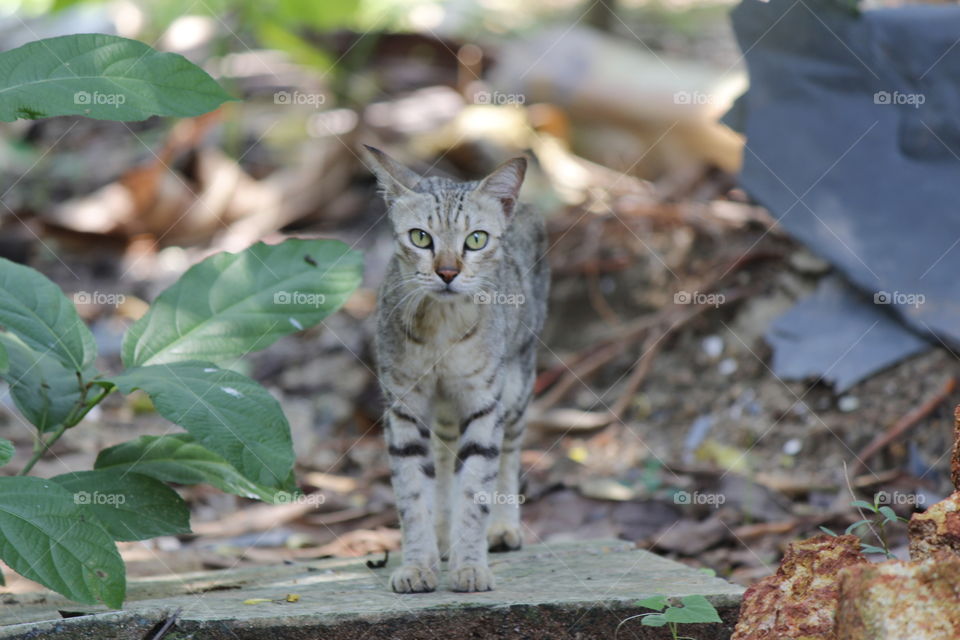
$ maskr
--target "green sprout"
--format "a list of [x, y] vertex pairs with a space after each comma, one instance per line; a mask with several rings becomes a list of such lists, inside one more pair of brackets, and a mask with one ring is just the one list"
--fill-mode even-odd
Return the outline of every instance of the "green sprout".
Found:
[[680, 606], [671, 603], [667, 596], [657, 595], [636, 602], [637, 606], [655, 610], [655, 612], [640, 614], [628, 617], [619, 624], [615, 632], [615, 639], [621, 626], [627, 622], [636, 618], [641, 618], [641, 625], [655, 627], [667, 626], [671, 633], [672, 640], [696, 640], [690, 636], [680, 636], [678, 626], [682, 624], [715, 623], [722, 622], [715, 607], [703, 595], [693, 595], [680, 598]]

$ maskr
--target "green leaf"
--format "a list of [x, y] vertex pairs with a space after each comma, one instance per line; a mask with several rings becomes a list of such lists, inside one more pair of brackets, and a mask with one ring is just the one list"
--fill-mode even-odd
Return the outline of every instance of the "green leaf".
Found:
[[144, 43], [116, 36], [101, 34], [77, 34], [39, 40], [0, 54], [0, 120], [7, 121], [65, 115], [79, 115], [102, 120], [139, 121], [155, 115], [187, 117], [200, 115], [216, 108], [225, 101], [234, 100], [208, 74], [179, 54], [157, 52]]
[[887, 522], [897, 522], [899, 519], [897, 515], [890, 506], [880, 506], [879, 509], [880, 514], [884, 517]]
[[11, 441], [4, 438], [0, 438], [0, 466], [7, 464], [12, 458], [15, 452], [15, 448]]
[[280, 337], [314, 325], [341, 306], [360, 282], [362, 256], [339, 241], [290, 239], [278, 245], [256, 244], [242, 252], [217, 254], [190, 268], [178, 281], [159, 296], [146, 314], [129, 329], [123, 341], [122, 358], [126, 367], [192, 360], [224, 361], [270, 345]]
[[722, 622], [714, 606], [703, 595], [692, 595], [681, 598], [682, 607], [670, 607], [663, 614], [667, 622], [672, 622], [681, 624], [696, 623], [707, 623]]
[[666, 625], [668, 621], [663, 613], [656, 613], [654, 614], [644, 615], [641, 621], [642, 626], [659, 627]]
[[[76, 371], [85, 372], [90, 368], [96, 357], [96, 345], [92, 335], [77, 313], [74, 304], [64, 296], [58, 286], [34, 269], [0, 258], [0, 327], [19, 336], [28, 347], [41, 354], [50, 354], [55, 357], [65, 366]], [[3, 94], [0, 88], [0, 102]]]
[[42, 353], [30, 348], [20, 337], [12, 333], [0, 331], [0, 344], [4, 345], [9, 357], [9, 366], [7, 372], [1, 375], [10, 385], [10, 392], [18, 409], [41, 433], [51, 431], [63, 423], [78, 404], [82, 396], [82, 387], [76, 371], [68, 368], [49, 351]]
[[668, 606], [668, 601], [666, 597], [662, 595], [655, 595], [639, 601], [635, 605], [642, 607], [661, 611]]
[[[95, 468], [122, 472], [133, 471], [162, 481], [188, 485], [207, 483], [226, 492], [250, 498], [273, 502], [283, 501], [284, 491], [256, 484], [246, 479], [222, 457], [197, 444], [189, 434], [172, 434], [163, 436], [145, 436], [101, 451], [96, 460]], [[292, 477], [283, 488], [287, 491], [293, 490]]]
[[0, 558], [15, 571], [75, 601], [92, 604], [99, 600], [114, 608], [122, 606], [125, 591], [125, 567], [113, 541], [105, 530], [74, 501], [71, 493], [53, 481], [34, 477], [0, 477]]
[[177, 493], [156, 479], [136, 473], [111, 470], [96, 470], [64, 474], [51, 479], [70, 491], [75, 502], [93, 515], [115, 540], [142, 540], [160, 536], [190, 533], [189, 519], [190, 515], [188, 507]]
[[882, 554], [886, 555], [887, 551], [881, 547], [864, 543], [862, 543], [861, 548], [862, 552], [870, 554]]
[[861, 500], [856, 500], [850, 503], [852, 507], [856, 508], [865, 509], [872, 512], [877, 513], [877, 507], [871, 503]]
[[0, 343], [0, 376], [7, 371], [9, 367], [9, 358], [6, 349], [2, 343]]
[[820, 526], [819, 529], [830, 536], [837, 537], [838, 535], [836, 532], [824, 526]]
[[252, 482], [270, 487], [283, 487], [292, 469], [294, 456], [289, 426], [278, 402], [259, 384], [243, 375], [202, 362], [180, 362], [129, 369], [112, 380], [124, 394], [140, 388], [149, 395], [159, 413], [192, 434], [202, 445], [221, 456]]
[[845, 533], [847, 535], [854, 533], [857, 529], [865, 524], [869, 523], [869, 520], [864, 519], [854, 523], [850, 525], [846, 528]]

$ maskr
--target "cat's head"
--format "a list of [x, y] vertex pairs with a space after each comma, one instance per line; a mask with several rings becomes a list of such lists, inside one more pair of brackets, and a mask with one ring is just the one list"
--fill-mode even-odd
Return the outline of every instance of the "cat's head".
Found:
[[517, 158], [507, 161], [481, 181], [461, 182], [443, 178], [423, 178], [375, 148], [366, 147], [370, 168], [377, 177], [386, 203], [398, 246], [397, 255], [405, 284], [417, 286], [440, 298], [458, 295], [470, 295], [496, 287], [495, 274], [516, 207], [518, 194], [526, 169], [526, 159]]

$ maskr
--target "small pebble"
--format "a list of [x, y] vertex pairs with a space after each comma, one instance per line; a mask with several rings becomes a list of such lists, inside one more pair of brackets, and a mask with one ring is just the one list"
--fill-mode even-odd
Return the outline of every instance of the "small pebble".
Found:
[[838, 409], [843, 412], [852, 412], [859, 408], [860, 404], [859, 399], [854, 396], [842, 396], [838, 401]]
[[801, 451], [802, 447], [802, 443], [800, 439], [796, 438], [793, 438], [784, 443], [783, 451], [786, 455], [793, 456], [797, 454]]
[[728, 358], [721, 361], [718, 365], [718, 370], [720, 374], [725, 376], [729, 375], [733, 373], [737, 370], [738, 366], [737, 361], [732, 358]]
[[711, 359], [716, 359], [720, 357], [724, 350], [724, 340], [719, 336], [715, 335], [711, 335], [704, 338], [701, 342], [701, 347], [704, 353]]

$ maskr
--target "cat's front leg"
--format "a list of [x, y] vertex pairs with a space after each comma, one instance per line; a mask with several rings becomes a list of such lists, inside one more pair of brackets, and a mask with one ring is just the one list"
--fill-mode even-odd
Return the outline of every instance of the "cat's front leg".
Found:
[[400, 396], [388, 392], [388, 405], [385, 418], [392, 479], [402, 531], [402, 545], [403, 565], [392, 573], [390, 581], [391, 588], [398, 593], [432, 592], [437, 588], [440, 562], [434, 525], [435, 469], [430, 447], [429, 414], [430, 399], [415, 387]]
[[468, 402], [464, 402], [461, 421], [461, 436], [455, 462], [455, 503], [451, 535], [450, 564], [451, 588], [455, 591], [488, 591], [494, 588], [494, 580], [487, 561], [487, 529], [497, 480], [503, 431], [501, 416], [500, 395], [474, 394]]

